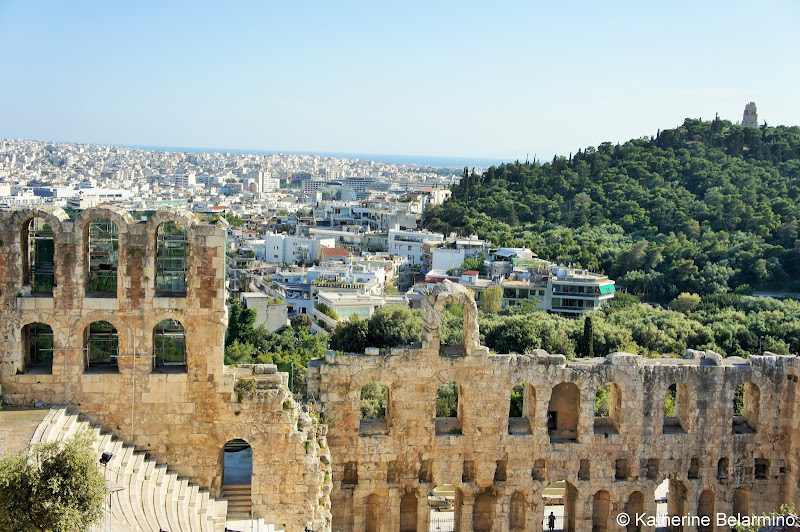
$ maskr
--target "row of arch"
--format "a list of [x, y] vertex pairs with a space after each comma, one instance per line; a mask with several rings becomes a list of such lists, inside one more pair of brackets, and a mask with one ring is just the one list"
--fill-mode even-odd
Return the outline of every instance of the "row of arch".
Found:
[[[578, 489], [567, 481], [561, 480], [551, 484], [541, 492], [541, 503], [536, 510], [533, 501], [521, 491], [515, 491], [508, 500], [507, 510], [498, 511], [498, 495], [489, 488], [476, 496], [472, 504], [471, 527], [463, 527], [461, 507], [464, 500], [459, 489], [450, 485], [437, 486], [428, 495], [428, 518], [420, 521], [420, 499], [414, 490], [406, 491], [399, 499], [399, 532], [419, 532], [421, 523], [427, 524], [429, 530], [441, 529], [441, 507], [453, 516], [445, 521], [447, 530], [470, 529], [475, 532], [485, 532], [508, 527], [509, 532], [522, 532], [529, 529], [530, 522], [539, 522], [544, 530], [576, 531], [577, 527]], [[662, 520], [679, 517], [689, 526], [676, 528], [680, 530], [695, 528], [704, 532], [716, 529], [717, 496], [713, 490], [705, 489], [698, 495], [695, 507], [689, 508], [688, 488], [678, 480], [666, 479], [656, 491], [653, 502], [656, 512], [654, 516]], [[605, 532], [618, 529], [616, 518], [621, 512], [631, 516], [646, 515], [645, 494], [635, 490], [616, 504], [608, 490], [599, 490], [589, 497], [590, 503], [586, 507], [593, 532]], [[377, 532], [385, 528], [380, 525], [389, 521], [387, 513], [391, 511], [378, 494], [373, 493], [362, 499], [364, 517], [361, 529], [365, 532]], [[741, 517], [751, 515], [751, 498], [748, 488], [740, 487], [734, 491], [729, 516]], [[631, 532], [642, 530], [641, 524], [632, 519], [625, 529]], [[702, 524], [705, 517], [710, 525]], [[535, 510], [539, 516], [532, 515]]]
[[[83, 241], [85, 293], [87, 297], [117, 297], [118, 279], [120, 232], [117, 223], [110, 218], [93, 218], [87, 221], [83, 229]], [[22, 252], [22, 286], [29, 286], [33, 295], [51, 295], [56, 284], [55, 274], [58, 257], [56, 251], [57, 235], [52, 225], [44, 217], [36, 216], [22, 224], [20, 240]], [[155, 293], [162, 296], [180, 296], [186, 293], [189, 245], [187, 228], [172, 220], [161, 222], [155, 229], [155, 265], [156, 273], [154, 281]]]
[[[575, 383], [563, 382], [553, 388], [548, 407], [546, 420], [548, 433], [552, 441], [576, 441], [578, 437], [578, 422], [581, 410], [580, 391]], [[622, 401], [622, 389], [617, 383], [609, 382], [597, 388], [595, 399], [594, 434], [619, 434], [623, 428]], [[749, 433], [758, 431], [761, 389], [754, 382], [747, 382], [737, 386], [731, 398], [732, 414], [731, 428], [733, 433]], [[511, 388], [508, 413], [508, 432], [512, 435], [532, 434], [532, 420], [538, 419], [536, 411], [536, 389], [530, 384], [521, 383]], [[690, 389], [685, 383], [679, 382], [669, 386], [665, 392], [662, 413], [664, 434], [687, 433], [690, 429]], [[459, 400], [460, 386], [454, 381], [443, 385], [436, 392], [436, 415], [437, 433], [460, 434], [463, 408]], [[360, 403], [362, 426], [374, 426], [374, 420], [388, 420], [390, 415], [389, 389], [384, 383], [370, 382], [360, 389]]]
[[[96, 368], [114, 369], [118, 367], [119, 345], [119, 333], [113, 325], [106, 321], [93, 321], [84, 328], [82, 346], [85, 370]], [[52, 372], [54, 352], [58, 350], [54, 345], [52, 328], [45, 323], [34, 322], [23, 326], [21, 335], [22, 343], [23, 366], [25, 371]], [[186, 339], [184, 326], [176, 319], [168, 318], [159, 322], [153, 329], [153, 360], [155, 365], [164, 366], [186, 366]]]

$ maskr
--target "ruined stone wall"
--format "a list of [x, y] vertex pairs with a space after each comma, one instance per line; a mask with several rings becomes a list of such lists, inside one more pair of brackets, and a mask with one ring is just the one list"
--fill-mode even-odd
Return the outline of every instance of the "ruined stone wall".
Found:
[[[10, 405], [69, 404], [109, 431], [142, 449], [219, 496], [223, 471], [223, 447], [230, 439], [243, 438], [253, 449], [252, 499], [254, 514], [292, 532], [308, 526], [325, 531], [329, 523], [329, 487], [323, 486], [328, 452], [325, 446], [325, 428], [295, 403], [286, 385], [287, 374], [264, 375], [264, 368], [237, 375], [223, 367], [224, 336], [227, 325], [224, 279], [225, 221], [216, 225], [199, 223], [191, 214], [181, 211], [160, 211], [146, 221], [134, 221], [128, 213], [111, 207], [85, 210], [72, 221], [61, 208], [40, 208], [0, 212], [0, 382], [5, 402]], [[110, 218], [119, 230], [119, 253], [116, 297], [87, 297], [85, 288], [87, 264], [87, 228], [92, 218]], [[156, 297], [155, 284], [156, 231], [160, 223], [172, 220], [188, 229], [188, 269], [186, 297]], [[35, 216], [43, 217], [55, 232], [55, 286], [52, 295], [31, 296], [24, 270], [28, 222]], [[111, 323], [119, 333], [118, 368], [85, 368], [84, 330], [90, 323], [101, 320]], [[185, 329], [186, 366], [154, 367], [154, 327], [165, 318], [177, 319]], [[24, 326], [36, 322], [52, 327], [54, 352], [52, 368], [27, 368]], [[241, 395], [234, 387], [242, 380], [255, 380], [257, 385]]]
[[[475, 303], [462, 287], [445, 283], [427, 296], [422, 349], [394, 348], [390, 354], [331, 354], [309, 367], [309, 390], [318, 394], [329, 422], [328, 438], [333, 458], [333, 530], [380, 531], [429, 530], [428, 493], [436, 486], [449, 483], [457, 488], [456, 530], [541, 530], [545, 508], [541, 493], [551, 482], [566, 480], [567, 530], [622, 530], [613, 520], [622, 510], [656, 514], [655, 489], [664, 479], [670, 479], [670, 511], [676, 515], [734, 511], [734, 504], [752, 515], [775, 510], [781, 503], [794, 501], [798, 480], [796, 391], [799, 367], [795, 358], [771, 356], [723, 359], [711, 353], [691, 353], [687, 359], [650, 359], [619, 353], [604, 359], [581, 359], [568, 363], [563, 356], [538, 351], [530, 355], [496, 355], [479, 345]], [[439, 312], [451, 301], [465, 306], [464, 346], [439, 346]], [[389, 388], [386, 422], [360, 420], [360, 389], [370, 382], [381, 382]], [[458, 420], [436, 419], [436, 390], [448, 382], [456, 382], [460, 391]], [[756, 385], [759, 400], [745, 406], [746, 415], [759, 418], [752, 429], [733, 417], [733, 395], [738, 384]], [[614, 382], [611, 417], [594, 420], [594, 404], [597, 387]], [[527, 419], [508, 419], [511, 388], [522, 382], [528, 387], [525, 393]], [[548, 413], [556, 403], [572, 412], [578, 425], [570, 433], [569, 420], [558, 416], [558, 426], [548, 432]], [[675, 419], [664, 419], [663, 404], [669, 386], [679, 383]], [[575, 401], [570, 402], [570, 387], [577, 391]]]

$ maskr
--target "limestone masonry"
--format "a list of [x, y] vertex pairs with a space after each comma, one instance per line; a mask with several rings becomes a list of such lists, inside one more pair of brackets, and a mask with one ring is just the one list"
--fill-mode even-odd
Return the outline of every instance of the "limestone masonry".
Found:
[[[428, 495], [436, 486], [453, 485], [455, 530], [496, 532], [542, 530], [547, 487], [562, 480], [565, 531], [622, 530], [615, 520], [620, 512], [656, 514], [655, 489], [668, 479], [668, 511], [672, 516], [773, 512], [781, 503], [797, 502], [800, 465], [795, 438], [800, 433], [797, 392], [800, 365], [794, 357], [762, 356], [723, 359], [714, 353], [688, 351], [683, 359], [648, 359], [624, 353], [567, 363], [564, 357], [537, 350], [525, 355], [496, 355], [480, 344], [475, 301], [462, 286], [446, 282], [425, 294], [422, 347], [395, 348], [388, 353], [334, 355], [312, 362], [308, 374], [309, 405], [296, 404], [286, 386], [288, 376], [267, 365], [230, 369], [222, 367], [226, 324], [224, 273], [225, 226], [200, 223], [183, 211], [161, 211], [142, 222], [117, 209], [90, 209], [71, 220], [60, 208], [15, 210], [0, 214], [0, 290], [2, 350], [0, 384], [7, 405], [67, 404], [219, 496], [223, 483], [223, 447], [239, 437], [252, 446], [252, 512], [291, 531], [428, 531], [431, 516]], [[440, 311], [451, 302], [464, 307], [463, 344], [439, 345]], [[370, 383], [382, 383], [387, 391], [385, 417], [361, 419], [361, 390]], [[436, 417], [437, 390], [452, 383], [458, 395], [455, 416]], [[608, 416], [595, 417], [595, 395], [599, 386], [610, 383]], [[522, 416], [508, 417], [511, 391], [522, 384]], [[172, 259], [180, 258], [186, 249], [185, 278]], [[664, 402], [674, 396], [674, 415], [665, 417]], [[739, 386], [741, 411], [734, 415], [734, 397]]]

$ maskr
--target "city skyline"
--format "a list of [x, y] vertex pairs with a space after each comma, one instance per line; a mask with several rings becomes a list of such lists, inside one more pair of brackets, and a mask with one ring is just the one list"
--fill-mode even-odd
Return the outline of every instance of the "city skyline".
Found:
[[761, 123], [800, 125], [800, 75], [785, 62], [782, 50], [796, 50], [800, 40], [793, 29], [800, 20], [800, 8], [789, 2], [773, 2], [769, 6], [714, 2], [698, 6], [683, 1], [662, 6], [574, 4], [571, 8], [507, 2], [489, 6], [474, 3], [404, 4], [403, 8], [365, 4], [329, 5], [315, 2], [301, 6], [238, 3], [226, 8], [193, 4], [81, 5], [0, 1], [0, 44], [7, 51], [6, 82], [0, 86], [0, 136], [48, 141], [133, 146], [183, 146], [194, 149], [454, 157], [505, 160], [545, 159], [606, 141], [621, 142], [679, 125], [685, 117], [739, 121], [747, 101], [757, 102]]

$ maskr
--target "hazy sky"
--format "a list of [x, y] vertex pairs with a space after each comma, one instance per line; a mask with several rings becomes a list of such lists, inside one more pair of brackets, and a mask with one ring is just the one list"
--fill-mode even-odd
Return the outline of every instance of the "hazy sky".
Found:
[[0, 137], [115, 144], [279, 150], [520, 158], [570, 153], [580, 147], [644, 136], [680, 124], [685, 117], [740, 119], [746, 102], [757, 102], [760, 119], [772, 124], [800, 125], [800, 2], [673, 1], [669, 2], [467, 2], [337, 2], [333, 1], [231, 2], [53, 2], [0, 0]]

